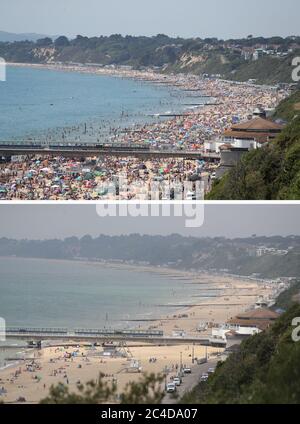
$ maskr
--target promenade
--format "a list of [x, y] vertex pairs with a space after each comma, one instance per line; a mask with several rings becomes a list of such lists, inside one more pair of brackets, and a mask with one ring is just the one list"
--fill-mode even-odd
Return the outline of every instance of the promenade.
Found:
[[41, 342], [47, 340], [58, 340], [63, 343], [72, 341], [77, 343], [82, 342], [86, 342], [101, 343], [109, 341], [120, 342], [136, 342], [136, 341], [158, 345], [181, 345], [192, 344], [204, 346], [226, 347], [223, 341], [210, 339], [209, 337], [188, 336], [180, 337], [164, 336], [162, 331], [133, 331], [99, 330], [78, 330], [70, 331], [66, 329], [33, 329], [29, 328], [15, 329], [10, 329], [8, 328], [6, 332], [6, 339], [23, 340]]

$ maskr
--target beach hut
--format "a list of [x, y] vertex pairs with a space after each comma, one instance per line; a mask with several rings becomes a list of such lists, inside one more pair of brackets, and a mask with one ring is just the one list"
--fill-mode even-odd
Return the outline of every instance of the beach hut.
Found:
[[141, 373], [142, 371], [141, 362], [139, 360], [133, 359], [132, 359], [130, 363], [130, 365], [127, 369], [127, 372], [132, 373]]

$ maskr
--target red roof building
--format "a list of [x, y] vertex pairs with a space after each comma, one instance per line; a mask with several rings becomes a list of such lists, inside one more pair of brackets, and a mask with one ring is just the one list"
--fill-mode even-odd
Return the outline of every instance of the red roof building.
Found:
[[[258, 117], [251, 120], [238, 124], [232, 126], [230, 130], [226, 130], [223, 134], [224, 141], [232, 143], [238, 148], [244, 148], [251, 147], [248, 143], [255, 143], [261, 145], [277, 137], [283, 130], [283, 126], [277, 123], [267, 119], [260, 117]], [[256, 147], [253, 145], [254, 149]]]

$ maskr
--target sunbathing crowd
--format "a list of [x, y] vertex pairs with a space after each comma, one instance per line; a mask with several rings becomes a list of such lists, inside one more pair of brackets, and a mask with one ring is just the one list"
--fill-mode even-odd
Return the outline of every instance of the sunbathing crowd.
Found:
[[[2, 166], [0, 180], [0, 199], [17, 200], [102, 200], [129, 200], [133, 199], [154, 200], [148, 197], [155, 182], [159, 187], [165, 185], [190, 183], [190, 190], [193, 190], [193, 184], [197, 181], [206, 180], [210, 170], [214, 165], [201, 162], [168, 159], [143, 162], [138, 159], [95, 158], [81, 161], [60, 157], [34, 158], [24, 160], [21, 156], [19, 160]], [[166, 194], [161, 191], [154, 199], [162, 199]]]

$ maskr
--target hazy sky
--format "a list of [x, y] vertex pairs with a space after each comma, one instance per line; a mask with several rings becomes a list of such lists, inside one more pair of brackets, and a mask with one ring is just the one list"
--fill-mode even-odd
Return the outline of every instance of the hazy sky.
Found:
[[135, 35], [150, 35], [161, 33], [176, 36], [193, 37], [198, 36], [203, 37], [216, 36], [220, 38], [226, 38], [246, 36], [250, 34], [267, 36], [278, 35], [299, 35], [300, 0], [182, 0], [50, 0], [46, 1], [36, 0], [1, 0], [0, 29], [11, 32], [35, 32], [44, 34], [57, 35], [64, 34], [72, 36], [79, 34], [91, 36], [117, 33]]
[[200, 228], [185, 229], [185, 218], [163, 217], [141, 218], [101, 218], [97, 215], [95, 205], [69, 205], [65, 206], [53, 205], [42, 206], [38, 205], [0, 205], [0, 237], [19, 238], [63, 238], [71, 236], [82, 236], [88, 234], [95, 236], [102, 234], [115, 235], [133, 233], [166, 235], [167, 234], [178, 233], [182, 235], [240, 237], [255, 235], [300, 235], [300, 226], [299, 222], [300, 210], [300, 205], [271, 206], [261, 205], [229, 205], [205, 206], [204, 216], [205, 214], [204, 225]]

